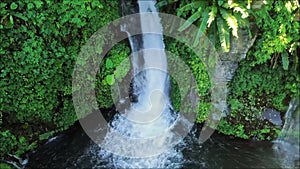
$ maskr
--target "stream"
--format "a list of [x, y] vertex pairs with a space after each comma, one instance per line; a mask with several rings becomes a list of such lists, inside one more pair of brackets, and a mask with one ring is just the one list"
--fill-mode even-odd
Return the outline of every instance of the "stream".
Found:
[[[184, 141], [184, 142], [176, 146], [174, 149], [181, 150], [183, 158], [173, 157], [166, 160], [161, 168], [283, 168], [280, 163], [281, 159], [272, 147], [273, 143], [266, 141], [261, 142], [257, 141], [245, 140], [222, 135], [214, 133], [212, 137], [202, 144], [199, 144], [197, 139], [192, 136], [188, 136]], [[53, 138], [47, 143], [39, 148], [30, 155], [27, 168], [115, 168], [116, 166], [124, 168], [127, 164], [125, 158], [123, 161], [114, 159], [111, 154], [107, 154], [87, 136], [78, 123], [67, 131]], [[134, 168], [139, 166], [131, 164]]]

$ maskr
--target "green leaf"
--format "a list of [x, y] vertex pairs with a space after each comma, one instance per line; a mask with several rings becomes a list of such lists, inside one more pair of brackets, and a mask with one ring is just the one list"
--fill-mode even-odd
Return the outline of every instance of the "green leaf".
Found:
[[105, 79], [107, 83], [107, 84], [112, 85], [116, 82], [115, 81], [114, 75], [108, 75], [108, 77], [107, 75]]
[[178, 0], [163, 0], [161, 1], [155, 4], [157, 5], [154, 5], [158, 8], [165, 6], [166, 6], [173, 3], [178, 2]]
[[105, 67], [106, 65], [106, 68], [110, 69], [108, 68], [113, 68], [114, 64], [113, 63], [111, 60], [112, 59], [107, 59], [106, 62]]
[[195, 13], [190, 17], [188, 19], [178, 30], [178, 31], [182, 31], [189, 27], [192, 23], [199, 19], [201, 15], [201, 8], [198, 8], [198, 11]]
[[193, 2], [186, 5], [180, 8], [177, 13], [178, 16], [181, 16], [182, 13], [186, 11], [190, 11], [194, 9], [197, 9], [201, 7], [201, 8], [205, 8], [205, 7], [207, 4], [207, 2], [205, 1], [200, 0], [200, 1]]
[[35, 0], [34, 2], [37, 8], [40, 8], [43, 4], [43, 2], [39, 0]]
[[14, 22], [12, 15], [9, 16], [10, 22], [13, 26]]
[[203, 12], [202, 16], [202, 20], [200, 25], [199, 28], [196, 38], [193, 45], [194, 46], [198, 45], [201, 37], [202, 37], [206, 30], [209, 17], [209, 9], [207, 9]]
[[222, 16], [226, 21], [228, 26], [232, 29], [232, 35], [238, 38], [238, 33], [237, 35], [238, 29], [238, 23], [236, 18], [225, 10], [224, 9], [220, 9], [220, 12]]
[[219, 6], [222, 6], [224, 2], [223, 0], [218, 0], [217, 2]]
[[27, 4], [27, 9], [29, 10], [33, 8], [34, 8], [34, 4], [30, 3]]
[[98, 7], [100, 9], [104, 8], [103, 7], [103, 5], [97, 0], [92, 2], [92, 7], [94, 8]]
[[13, 10], [17, 9], [18, 7], [18, 5], [14, 2], [10, 5], [10, 9]]
[[207, 22], [208, 23], [208, 27], [210, 27], [211, 23], [215, 20], [216, 16], [218, 10], [216, 6], [213, 6], [210, 12], [209, 13], [209, 18]]
[[289, 64], [288, 54], [285, 50], [284, 53], [283, 51], [281, 55], [282, 59], [283, 67], [284, 70], [288, 70]]
[[220, 41], [221, 45], [222, 48], [224, 52], [229, 52], [230, 50], [230, 35], [228, 26], [225, 24], [223, 19], [221, 18], [217, 18], [217, 24], [219, 36]]
[[25, 21], [28, 21], [28, 18], [23, 15], [19, 13], [14, 13], [13, 15]]

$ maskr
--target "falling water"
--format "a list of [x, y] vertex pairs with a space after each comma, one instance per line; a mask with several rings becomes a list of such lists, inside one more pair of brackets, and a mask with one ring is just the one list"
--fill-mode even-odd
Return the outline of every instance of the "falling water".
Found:
[[[182, 158], [182, 154], [173, 147], [181, 141], [181, 135], [173, 131], [174, 127], [177, 123], [185, 123], [186, 126], [192, 126], [189, 122], [180, 117], [180, 115], [174, 112], [169, 99], [169, 77], [167, 71], [167, 59], [165, 51], [165, 47], [162, 34], [163, 29], [155, 5], [156, 1], [144, 1], [140, 0], [138, 3], [140, 15], [140, 28], [143, 35], [132, 37], [129, 32], [124, 24], [121, 29], [128, 34], [129, 39], [132, 51], [133, 52], [131, 58], [133, 74], [133, 88], [132, 93], [134, 98], [130, 104], [129, 108], [116, 115], [111, 123], [111, 127], [104, 140], [101, 146], [104, 150], [101, 151], [101, 156], [105, 156], [109, 153], [112, 154], [111, 161], [114, 167], [121, 168], [168, 168], [180, 167], [180, 162]], [[147, 12], [147, 16], [142, 14]], [[137, 40], [140, 39], [142, 43]]]
[[300, 167], [300, 162], [299, 157], [300, 159], [299, 151], [300, 137], [299, 133], [300, 129], [299, 123], [300, 125], [300, 117], [299, 98], [294, 98], [290, 103], [289, 108], [286, 113], [285, 118], [285, 122], [282, 130], [279, 136], [276, 141], [273, 142], [275, 143], [273, 147], [277, 153], [280, 157], [281, 163], [283, 168], [287, 168]]

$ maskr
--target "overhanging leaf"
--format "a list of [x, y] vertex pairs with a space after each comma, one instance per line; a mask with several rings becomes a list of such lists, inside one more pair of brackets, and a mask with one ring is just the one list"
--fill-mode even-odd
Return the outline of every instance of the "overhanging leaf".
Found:
[[229, 52], [230, 50], [230, 35], [228, 26], [226, 24], [222, 18], [217, 18], [217, 24], [219, 37], [221, 45], [221, 46], [224, 52]]
[[198, 11], [195, 13], [190, 17], [188, 19], [178, 30], [178, 31], [182, 31], [189, 27], [192, 23], [199, 19], [201, 15], [201, 8], [198, 8]]
[[238, 23], [236, 18], [225, 10], [224, 9], [220, 9], [220, 12], [222, 16], [226, 21], [228, 26], [232, 29], [232, 35], [238, 38], [238, 33], [237, 35], [238, 29]]
[[203, 12], [202, 16], [202, 20], [200, 25], [199, 28], [196, 38], [193, 45], [194, 46], [198, 45], [201, 37], [202, 37], [206, 30], [209, 17], [209, 9], [207, 9]]
[[209, 18], [207, 22], [208, 23], [208, 27], [210, 27], [211, 23], [215, 20], [216, 16], [218, 10], [216, 6], [213, 6], [210, 12], [209, 13]]

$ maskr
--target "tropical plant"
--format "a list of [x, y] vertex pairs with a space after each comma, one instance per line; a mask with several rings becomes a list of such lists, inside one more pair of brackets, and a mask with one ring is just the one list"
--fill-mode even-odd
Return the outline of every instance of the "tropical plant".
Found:
[[[238, 31], [239, 27], [249, 28], [249, 23], [246, 19], [249, 15], [249, 7], [250, 1], [248, 1], [248, 8], [245, 3], [235, 2], [231, 0], [225, 1], [221, 0], [217, 0], [207, 1], [199, 0], [193, 1], [193, 0], [186, 3], [180, 4], [180, 6], [177, 10], [177, 16], [182, 17], [186, 17], [187, 21], [179, 28], [179, 31], [183, 31], [187, 29], [190, 25], [195, 24], [199, 24], [199, 29], [197, 35], [195, 39], [194, 46], [198, 45], [201, 38], [204, 35], [208, 32], [212, 33], [214, 37], [213, 40], [215, 44], [220, 44], [216, 46], [218, 47], [220, 45], [224, 52], [229, 52], [230, 48], [230, 36], [238, 38]], [[177, 0], [173, 0], [169, 1], [167, 0], [163, 0], [157, 3], [157, 7], [162, 7], [171, 3], [179, 2]]]
[[299, 43], [300, 35], [299, 31], [300, 27], [299, 22], [300, 21], [299, 14], [300, 16], [299, 8], [300, 6], [297, 0], [280, 1], [270, 0], [266, 0], [262, 6], [258, 9], [253, 10], [253, 14], [255, 18], [256, 23], [260, 30], [258, 39], [254, 45], [255, 50], [253, 55], [256, 60], [251, 65], [259, 64], [263, 63], [271, 59], [272, 67], [275, 68], [277, 64], [281, 62], [284, 69], [285, 70], [289, 69], [293, 63], [294, 64], [293, 69], [297, 71], [299, 56], [297, 53], [297, 46], [299, 49]]

